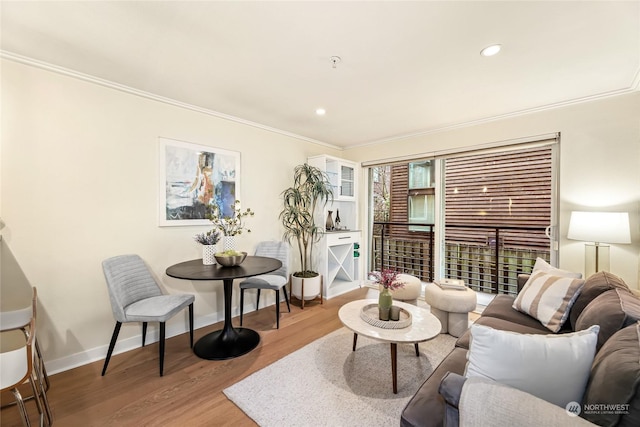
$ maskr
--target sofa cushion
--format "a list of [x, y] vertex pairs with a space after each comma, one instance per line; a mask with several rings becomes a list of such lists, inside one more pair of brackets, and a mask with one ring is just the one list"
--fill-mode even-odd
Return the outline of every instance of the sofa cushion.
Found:
[[401, 419], [401, 427], [430, 426], [442, 426], [445, 412], [445, 402], [438, 392], [441, 380], [449, 372], [453, 372], [462, 375], [465, 367], [467, 350], [460, 348], [454, 348], [450, 354], [446, 357], [423, 384], [409, 401], [402, 412]]
[[465, 377], [480, 377], [490, 379], [513, 387], [526, 392], [564, 408], [570, 402], [581, 402], [585, 390], [594, 356], [599, 326], [594, 326], [587, 330], [566, 334], [531, 335], [497, 330], [486, 326], [474, 324], [471, 328], [471, 342], [467, 357], [468, 361], [465, 370]]
[[500, 295], [496, 295], [494, 298], [486, 307], [482, 312], [482, 317], [490, 317], [502, 319], [520, 325], [543, 330], [546, 334], [550, 331], [545, 327], [536, 319], [528, 315], [513, 308], [515, 297], [502, 294]]
[[574, 303], [570, 311], [569, 319], [572, 329], [576, 330], [576, 322], [578, 318], [587, 305], [602, 293], [612, 289], [619, 289], [631, 292], [622, 279], [608, 272], [599, 272], [590, 276], [586, 279], [580, 294]]
[[[524, 334], [539, 334], [546, 335], [550, 331], [537, 321], [531, 325], [524, 325], [519, 323], [497, 318], [483, 316], [473, 323], [486, 326], [494, 329], [519, 333]], [[456, 342], [456, 347], [459, 347], [469, 349], [470, 341], [470, 330], [467, 330]]]
[[570, 308], [577, 297], [584, 283], [584, 280], [575, 278], [558, 276], [541, 271], [535, 271], [531, 276], [513, 303], [512, 307], [537, 319], [552, 332], [558, 332], [568, 317]]
[[599, 325], [600, 329], [597, 348], [600, 349], [607, 340], [618, 331], [640, 320], [640, 299], [630, 292], [616, 288], [603, 293], [593, 300], [582, 312], [576, 322], [576, 329], [580, 330], [588, 328], [593, 325]]
[[[615, 333], [604, 345], [595, 357], [588, 384], [584, 395], [582, 415], [585, 419], [600, 425], [615, 426], [640, 426], [640, 323], [635, 323]], [[595, 405], [628, 405], [611, 410], [607, 410]]]

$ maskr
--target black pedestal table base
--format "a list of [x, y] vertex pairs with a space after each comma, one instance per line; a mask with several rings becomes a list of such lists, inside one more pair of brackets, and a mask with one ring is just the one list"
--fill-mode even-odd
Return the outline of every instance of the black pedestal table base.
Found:
[[224, 360], [234, 358], [245, 354], [256, 348], [260, 341], [260, 336], [256, 331], [246, 328], [234, 328], [232, 333], [225, 334], [225, 330], [219, 330], [208, 334], [198, 340], [195, 345], [193, 350], [195, 354], [201, 358], [211, 360]]

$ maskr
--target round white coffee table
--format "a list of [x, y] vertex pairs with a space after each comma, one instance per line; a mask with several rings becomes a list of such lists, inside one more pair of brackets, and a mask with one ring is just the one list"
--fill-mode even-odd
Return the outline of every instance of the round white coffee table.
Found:
[[390, 343], [393, 387], [393, 393], [397, 394], [397, 343], [414, 343], [416, 351], [416, 356], [419, 356], [418, 343], [427, 341], [439, 335], [441, 328], [440, 321], [426, 309], [394, 300], [393, 304], [411, 313], [412, 321], [411, 325], [401, 329], [387, 329], [375, 326], [362, 319], [360, 314], [363, 308], [370, 304], [377, 304], [378, 299], [367, 299], [350, 302], [341, 307], [338, 314], [341, 321], [346, 327], [354, 332], [353, 352], [356, 348], [358, 334], [377, 340]]

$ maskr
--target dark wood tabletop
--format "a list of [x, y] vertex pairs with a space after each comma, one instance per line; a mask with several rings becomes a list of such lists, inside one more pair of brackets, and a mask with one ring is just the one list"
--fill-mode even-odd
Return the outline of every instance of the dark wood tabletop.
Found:
[[167, 275], [175, 278], [191, 280], [220, 280], [242, 278], [265, 274], [276, 270], [282, 266], [281, 262], [274, 258], [254, 256], [247, 256], [241, 265], [233, 267], [223, 267], [218, 264], [210, 265], [204, 265], [201, 258], [176, 264], [167, 268], [166, 273]]

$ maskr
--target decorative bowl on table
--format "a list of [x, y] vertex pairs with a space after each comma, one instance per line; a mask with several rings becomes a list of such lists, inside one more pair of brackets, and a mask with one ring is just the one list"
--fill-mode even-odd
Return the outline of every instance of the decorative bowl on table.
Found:
[[217, 262], [223, 267], [231, 267], [240, 265], [245, 259], [247, 255], [247, 252], [229, 251], [225, 251], [223, 252], [219, 252], [214, 255]]

